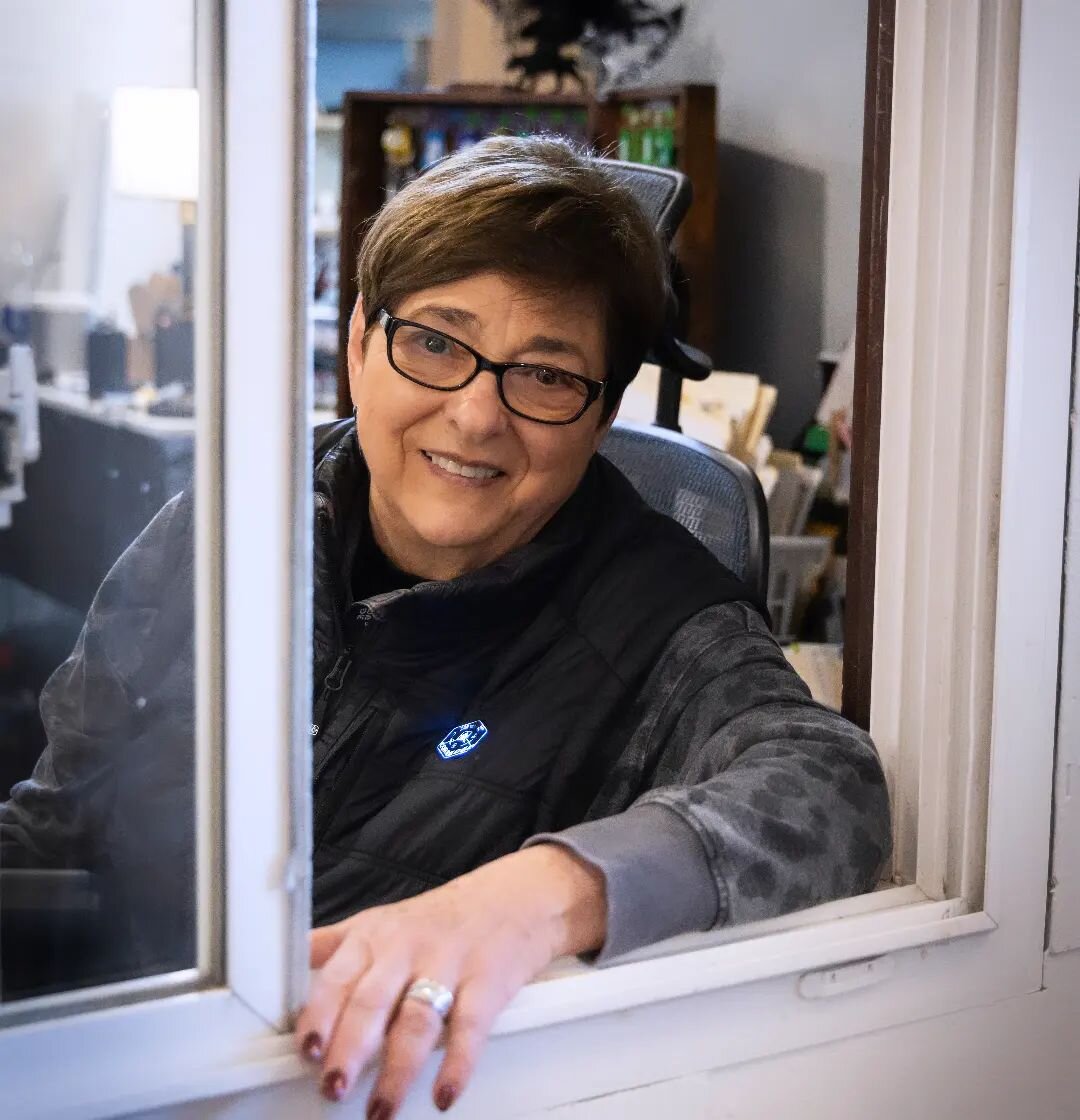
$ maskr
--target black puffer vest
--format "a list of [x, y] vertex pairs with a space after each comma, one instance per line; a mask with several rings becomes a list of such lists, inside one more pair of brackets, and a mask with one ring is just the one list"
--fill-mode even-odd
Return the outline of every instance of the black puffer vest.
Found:
[[[710, 604], [751, 598], [751, 593], [681, 526], [649, 509], [619, 471], [596, 455], [578, 489], [533, 541], [485, 568], [449, 582], [428, 582], [354, 603], [351, 593], [353, 563], [368, 532], [368, 477], [350, 421], [317, 435], [314, 670], [314, 922], [323, 925], [367, 907], [408, 897], [518, 848], [528, 836], [621, 810], [627, 805], [597, 805], [597, 793], [623, 751], [617, 728], [668, 640], [682, 624]], [[637, 793], [648, 789], [649, 775], [641, 774]]]

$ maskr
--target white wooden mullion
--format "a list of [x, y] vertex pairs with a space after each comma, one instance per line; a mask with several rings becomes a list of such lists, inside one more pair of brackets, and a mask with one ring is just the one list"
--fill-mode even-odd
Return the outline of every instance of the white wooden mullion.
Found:
[[224, 170], [220, 156], [224, 146], [224, 12], [221, 0], [201, 0], [195, 6], [196, 85], [199, 91], [199, 195], [197, 210], [193, 306], [195, 322], [195, 599], [194, 610], [196, 766], [195, 770], [197, 966], [202, 977], [220, 983], [223, 974], [224, 902], [222, 883], [224, 755], [223, 718], [223, 680], [224, 608], [222, 551], [223, 509]]
[[292, 980], [297, 967], [296, 914], [305, 913], [309, 875], [303, 829], [310, 796], [294, 754], [308, 740], [297, 694], [308, 677], [297, 661], [296, 597], [307, 596], [310, 548], [295, 548], [296, 534], [310, 524], [302, 488], [310, 467], [298, 438], [300, 395], [296, 332], [304, 330], [306, 306], [298, 305], [299, 241], [293, 234], [299, 209], [306, 201], [307, 162], [296, 125], [297, 72], [305, 52], [306, 4], [299, 0], [269, 4], [262, 0], [227, 0], [226, 107], [225, 478], [226, 869], [226, 976], [229, 987], [264, 1019], [282, 1030], [301, 991]]
[[[1018, 5], [1011, 0], [988, 3], [961, 0], [951, 5], [906, 4], [897, 28], [885, 355], [883, 375], [872, 732], [892, 768], [895, 815], [895, 869], [903, 881], [916, 881], [930, 897], [978, 896], [984, 831], [992, 664], [997, 516], [1007, 306], [999, 294], [1007, 290]], [[981, 774], [983, 786], [971, 794], [968, 783]]]
[[[920, 780], [916, 883], [932, 897], [945, 897], [943, 808], [945, 768], [950, 751], [957, 749], [950, 729], [954, 679], [950, 666], [959, 651], [953, 647], [956, 572], [951, 561], [956, 554], [959, 489], [959, 386], [963, 377], [963, 332], [954, 328], [966, 311], [971, 228], [949, 216], [969, 213], [968, 182], [958, 176], [959, 167], [971, 168], [971, 94], [975, 62], [970, 30], [972, 0], [931, 7], [927, 28], [939, 96], [929, 98], [927, 128], [936, 139], [932, 172], [939, 188], [925, 201], [933, 225], [927, 236], [927, 262], [934, 271], [935, 283], [927, 288], [926, 298], [933, 301], [916, 378], [922, 413], [915, 421], [923, 430], [924, 453], [918, 507], [910, 512], [922, 542], [920, 598], [916, 607], [922, 614], [919, 668], [923, 676], [922, 703], [908, 709], [920, 732]], [[957, 32], [962, 46], [950, 41]]]
[[[903, 170], [905, 190], [896, 181], [890, 185], [888, 263], [892, 275], [884, 315], [884, 345], [891, 361], [882, 379], [873, 649], [874, 669], [871, 684], [871, 732], [882, 757], [893, 802], [894, 824], [893, 870], [899, 880], [913, 881], [915, 873], [918, 809], [918, 755], [905, 721], [906, 706], [911, 704], [914, 684], [910, 652], [906, 649], [908, 585], [912, 578], [913, 562], [911, 462], [915, 459], [914, 390], [910, 378], [891, 376], [891, 369], [914, 370], [918, 289], [914, 281], [920, 262], [919, 219], [925, 157], [922, 144], [926, 75], [926, 3], [913, 0], [896, 26], [891, 156], [892, 176]], [[897, 277], [912, 278], [900, 284]]]
[[981, 35], [991, 38], [980, 62], [976, 100], [976, 168], [984, 174], [972, 203], [972, 227], [975, 232], [975, 278], [969, 298], [969, 368], [1001, 374], [975, 378], [981, 389], [964, 402], [963, 461], [960, 539], [968, 549], [967, 570], [957, 589], [960, 608], [957, 633], [968, 636], [971, 655], [959, 668], [956, 710], [958, 744], [947, 777], [946, 819], [964, 822], [964, 827], [948, 834], [947, 879], [950, 886], [974, 907], [981, 906], [986, 860], [986, 837], [993, 697], [993, 658], [996, 612], [1000, 476], [1002, 468], [1005, 384], [1004, 357], [1007, 353], [1010, 269], [1012, 248], [1013, 168], [1016, 140], [1016, 96], [1019, 52], [1018, 13], [1014, 4], [998, 2], [988, 6]]

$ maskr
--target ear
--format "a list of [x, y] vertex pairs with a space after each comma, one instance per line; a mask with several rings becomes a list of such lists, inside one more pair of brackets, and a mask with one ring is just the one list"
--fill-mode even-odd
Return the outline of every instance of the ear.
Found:
[[609, 417], [599, 423], [594, 436], [594, 451], [598, 450], [611, 429], [618, 413], [618, 408], [616, 408]]
[[362, 297], [358, 296], [351, 316], [348, 337], [347, 360], [350, 389], [350, 394], [355, 405], [357, 397], [357, 386], [362, 373], [364, 360], [363, 345], [366, 324], [363, 310]]

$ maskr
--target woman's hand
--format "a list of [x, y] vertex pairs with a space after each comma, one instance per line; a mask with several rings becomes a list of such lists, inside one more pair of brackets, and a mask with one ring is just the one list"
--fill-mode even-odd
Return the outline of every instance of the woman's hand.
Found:
[[444, 1023], [432, 1007], [414, 998], [401, 999], [409, 985], [424, 977], [447, 987], [456, 997], [446, 1020], [446, 1053], [434, 1085], [434, 1101], [445, 1111], [463, 1092], [496, 1016], [521, 987], [558, 956], [600, 948], [604, 940], [606, 907], [603, 874], [558, 845], [540, 844], [494, 861], [445, 885], [399, 903], [374, 908], [311, 933], [311, 965], [320, 970], [295, 1030], [303, 1054], [322, 1065], [322, 1093], [330, 1100], [342, 1100], [382, 1046], [380, 1069], [367, 1109], [368, 1120], [390, 1120], [439, 1039]]

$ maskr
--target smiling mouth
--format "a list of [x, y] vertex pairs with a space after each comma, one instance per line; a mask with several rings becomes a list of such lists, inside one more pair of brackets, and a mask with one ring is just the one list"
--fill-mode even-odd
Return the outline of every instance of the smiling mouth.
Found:
[[498, 468], [481, 464], [470, 464], [436, 453], [425, 450], [421, 452], [427, 460], [446, 472], [460, 477], [472, 479], [487, 480], [502, 476], [505, 472]]

